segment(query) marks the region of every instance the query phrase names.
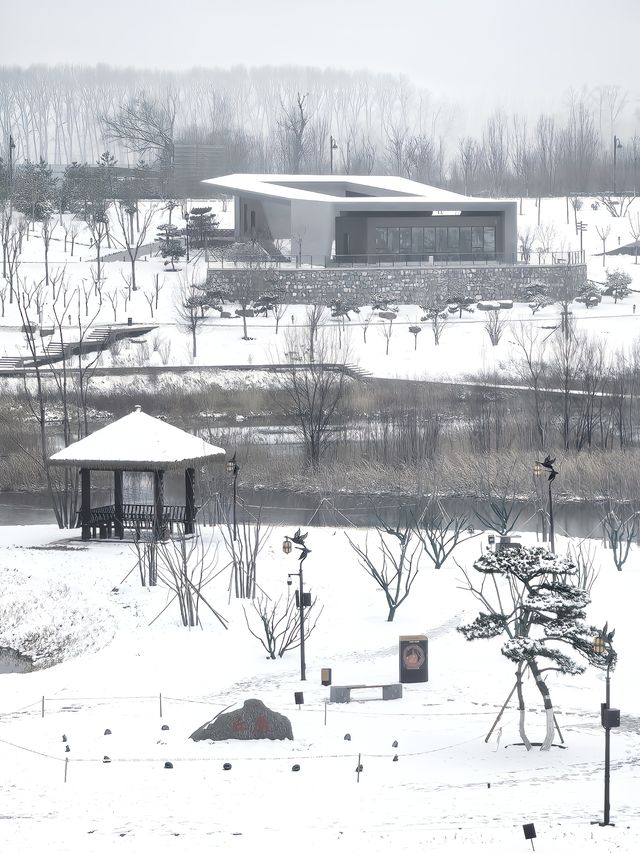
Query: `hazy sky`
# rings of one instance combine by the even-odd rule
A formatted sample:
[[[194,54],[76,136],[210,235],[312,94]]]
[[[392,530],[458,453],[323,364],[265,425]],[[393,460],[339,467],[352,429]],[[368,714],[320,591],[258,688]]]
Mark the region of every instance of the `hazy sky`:
[[[309,65],[404,73],[439,97],[452,99],[473,109],[499,104],[511,110],[531,111],[558,106],[567,89],[615,83],[630,91],[630,115],[637,108],[640,91],[637,74],[636,40],[640,21],[640,0],[429,0],[179,0],[56,0],[0,0],[0,65],[100,63],[155,68],[186,69],[193,66],[274,65]]]

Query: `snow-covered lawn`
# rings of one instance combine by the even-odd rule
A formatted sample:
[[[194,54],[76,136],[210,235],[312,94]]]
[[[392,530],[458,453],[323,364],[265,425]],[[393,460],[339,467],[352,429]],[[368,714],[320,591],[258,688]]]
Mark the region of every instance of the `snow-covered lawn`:
[[[616,829],[589,825],[602,814],[603,732],[598,719],[605,686],[601,672],[548,678],[566,747],[527,753],[518,745],[517,717],[511,705],[488,743],[483,740],[513,684],[513,666],[499,652],[500,640],[466,642],[455,628],[478,613],[476,603],[459,588],[460,570],[452,559],[437,573],[424,561],[413,592],[389,625],[382,595],[358,566],[341,529],[311,528],[304,581],[325,607],[317,629],[307,643],[308,681],[300,683],[298,651],[272,662],[246,630],[241,602],[229,597],[227,571],[208,588],[211,601],[230,621],[229,631],[206,619],[204,630],[180,628],[173,606],[151,624],[170,598],[165,588],[141,589],[131,546],[117,542],[80,543],[75,533],[37,526],[0,528],[3,597],[0,609],[22,614],[23,630],[48,631],[51,639],[72,630],[63,663],[25,675],[0,675],[0,841],[3,850],[281,850],[484,850],[500,853],[529,849],[520,825],[535,822],[537,852],[636,850],[640,841],[638,745],[640,730],[640,690],[637,677],[636,604],[640,590],[640,555],[636,550],[620,574],[608,554],[595,545],[601,566],[588,621],[615,627],[619,664],[612,678],[612,705],[622,709],[622,728],[612,734],[612,815]],[[293,720],[294,742],[192,743],[189,734],[220,710],[255,697]],[[332,667],[334,683],[386,683],[398,680],[398,635],[416,633],[429,635],[429,684],[404,686],[404,698],[388,703],[374,698],[326,708],[329,689],[320,685],[320,667]],[[272,597],[287,593],[286,574],[296,568],[295,555],[282,555],[283,529],[275,528],[259,562],[258,582]],[[537,689],[527,680],[531,737],[539,740],[545,726]],[[454,556],[469,567],[487,536],[469,540]],[[21,638],[0,621],[0,644]],[[301,710],[293,701],[296,690],[305,690]],[[363,768],[359,783],[355,771],[360,754]],[[84,627],[74,616],[78,609],[85,615]]]
[[[244,341],[241,319],[220,319],[217,314],[208,318],[198,337],[198,356],[192,360],[190,334],[176,325],[176,296],[180,274],[167,272],[160,257],[141,256],[137,264],[138,289],[125,304],[126,277],[130,268],[127,261],[104,262],[103,304],[95,323],[125,322],[128,316],[136,323],[157,322],[158,329],[141,342],[126,342],[117,356],[105,352],[100,364],[121,366],[162,365],[161,344],[168,348],[167,365],[260,365],[287,358],[286,328],[305,325],[306,306],[290,306],[276,335],[273,317],[248,319],[249,341]],[[380,319],[376,316],[368,329],[366,345],[362,325],[371,310],[364,307],[360,314],[352,314],[343,343],[348,347],[349,359],[377,376],[407,378],[456,378],[492,373],[511,377],[518,356],[509,327],[497,347],[492,346],[484,326],[485,316],[479,311],[450,319],[439,346],[435,346],[429,322],[422,323],[416,349],[408,326],[419,323],[422,313],[419,306],[403,305],[393,326],[388,356]],[[571,307],[578,329],[606,342],[611,352],[631,347],[640,329],[640,267],[632,256],[606,257],[604,266],[600,255],[602,244],[595,229],[611,227],[607,250],[632,241],[628,217],[613,218],[601,204],[593,211],[593,199],[585,198],[577,217],[588,225],[583,240],[590,279],[605,281],[606,270],[623,269],[631,274],[636,292],[617,305],[607,296],[599,306],[588,309],[575,302]],[[65,265],[70,294],[77,286],[80,294],[68,308],[70,337],[79,315],[86,320],[83,292],[91,283],[90,269],[95,252],[89,249],[86,228],[79,235],[74,258],[64,251],[61,228],[55,232],[50,251],[50,269],[62,269]],[[555,229],[551,244],[556,251],[578,250],[580,244],[575,233],[571,206],[567,225],[565,198],[542,199],[541,224]],[[0,319],[0,355],[14,356],[25,349],[17,307],[6,302],[4,318]],[[527,306],[517,303],[512,310],[503,312],[514,328],[521,322],[550,328],[559,323],[559,309],[556,304],[533,315]],[[21,270],[29,287],[44,277],[43,246],[36,232],[25,245]],[[536,230],[538,213],[535,199],[525,199],[518,223],[519,231]],[[223,212],[222,202],[210,201],[223,228],[233,225],[233,203]],[[150,234],[155,237],[155,226],[169,217],[158,207]],[[160,288],[157,307],[148,305],[158,280]],[[89,317],[98,309],[95,295],[90,298]],[[183,225],[179,207],[173,213],[174,224]],[[35,303],[30,307],[30,316],[35,314]],[[637,313],[633,312],[634,301],[639,303]],[[337,321],[328,320],[326,324],[335,326]],[[635,201],[629,213],[635,215]],[[233,313],[236,305],[226,306]],[[204,263],[199,270],[204,277]]]

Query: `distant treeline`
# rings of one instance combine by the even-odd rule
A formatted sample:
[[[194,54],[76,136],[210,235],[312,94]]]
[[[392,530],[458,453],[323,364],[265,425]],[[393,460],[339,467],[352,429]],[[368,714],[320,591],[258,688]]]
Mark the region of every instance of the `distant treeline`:
[[[113,153],[120,164],[170,162],[175,142],[216,144],[224,147],[224,168],[230,172],[329,173],[332,151],[335,173],[366,174],[393,174],[471,194],[543,196],[612,191],[614,185],[613,150],[620,123],[630,124],[628,94],[616,85],[567,93],[563,112],[530,119],[498,110],[487,116],[481,131],[476,136],[456,134],[456,109],[400,76],[295,67],[196,69],[186,72],[143,71],[113,67],[35,66],[25,69],[0,67],[0,156],[7,162],[10,136],[14,139],[14,162],[43,159],[52,164],[95,163],[106,150]],[[616,145],[616,189],[636,191],[640,134],[627,134],[620,149]]]

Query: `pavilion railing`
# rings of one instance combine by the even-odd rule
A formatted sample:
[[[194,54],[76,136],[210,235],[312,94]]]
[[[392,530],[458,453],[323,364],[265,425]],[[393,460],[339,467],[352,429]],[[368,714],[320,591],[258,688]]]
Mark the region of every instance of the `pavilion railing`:
[[[124,529],[137,531],[154,529],[154,508],[152,504],[130,503],[123,503],[121,520],[117,518],[116,509],[114,504],[91,508],[87,522],[93,533],[94,538],[98,531],[101,538],[110,538],[118,521],[121,521]],[[174,524],[185,524],[187,520],[186,505],[164,505],[162,515],[162,527],[167,526],[172,532]],[[83,522],[81,510],[76,513],[76,527],[81,527]]]

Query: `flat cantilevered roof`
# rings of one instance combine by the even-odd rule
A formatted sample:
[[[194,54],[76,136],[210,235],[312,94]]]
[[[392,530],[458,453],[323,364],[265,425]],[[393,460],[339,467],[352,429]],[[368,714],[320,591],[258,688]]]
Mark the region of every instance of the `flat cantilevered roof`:
[[[312,201],[355,206],[363,203],[420,202],[430,205],[441,203],[476,204],[483,202],[477,199],[400,177],[388,176],[320,175],[232,174],[202,181],[212,186],[238,194],[251,194],[286,201]],[[357,193],[353,197],[342,194],[348,192]]]

